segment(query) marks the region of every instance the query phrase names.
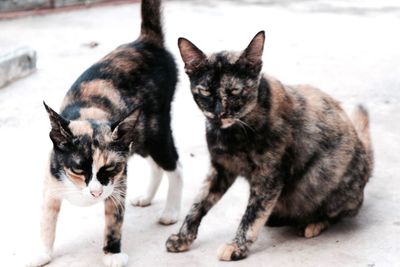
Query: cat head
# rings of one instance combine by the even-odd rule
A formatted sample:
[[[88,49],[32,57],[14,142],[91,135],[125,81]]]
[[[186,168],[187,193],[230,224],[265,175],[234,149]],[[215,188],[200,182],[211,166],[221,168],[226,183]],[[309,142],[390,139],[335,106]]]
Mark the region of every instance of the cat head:
[[[53,110],[44,103],[45,107],[50,119],[51,125],[50,138],[53,143],[53,148],[50,165],[50,170],[53,176],[54,176],[63,183],[62,189],[58,190],[65,198],[78,205],[89,205],[103,200],[113,195],[118,200],[118,193],[123,192],[119,189],[126,186],[124,177],[126,174],[126,166],[129,155],[135,150],[137,143],[137,132],[136,130],[140,113],[140,109],[136,109],[123,119],[112,124],[104,122],[81,120],[67,120]]]
[[[262,57],[265,39],[265,33],[261,30],[252,40],[246,49],[240,53],[227,52],[225,51],[207,56],[197,47],[187,39],[181,37],[178,41],[178,44],[182,58],[185,64],[185,70],[188,75],[190,80],[192,93],[195,101],[207,119],[222,128],[227,128],[239,121],[251,111],[257,105],[258,91],[262,66]]]

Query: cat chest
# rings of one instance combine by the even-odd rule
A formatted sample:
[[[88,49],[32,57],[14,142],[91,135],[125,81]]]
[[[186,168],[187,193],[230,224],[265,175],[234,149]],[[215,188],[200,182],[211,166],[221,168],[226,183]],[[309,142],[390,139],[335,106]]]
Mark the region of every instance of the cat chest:
[[[259,138],[249,133],[244,134],[241,129],[229,128],[229,130],[221,131],[213,129],[207,132],[207,141],[208,147],[212,160],[220,165],[233,174],[243,176],[248,178],[257,174],[258,171],[262,170],[265,166],[265,157],[268,152],[268,146],[264,144],[266,138]]]
[[[210,154],[213,161],[218,163],[228,171],[234,174],[246,177],[250,177],[255,174],[256,171],[265,166],[265,147],[258,145],[257,140],[253,140],[245,139],[232,135],[228,137],[224,136],[218,136],[214,137],[209,135],[207,141]]]
[[[237,176],[242,176],[248,178],[258,174],[257,173],[265,167],[265,162],[262,156],[258,155],[254,155],[254,153],[239,152],[233,153],[223,153],[222,154],[220,150],[219,153],[211,153],[212,160],[222,166],[224,169]]]

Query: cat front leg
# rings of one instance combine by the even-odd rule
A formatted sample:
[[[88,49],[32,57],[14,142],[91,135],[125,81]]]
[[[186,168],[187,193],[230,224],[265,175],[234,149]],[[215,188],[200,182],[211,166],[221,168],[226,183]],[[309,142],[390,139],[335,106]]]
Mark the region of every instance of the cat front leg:
[[[103,263],[108,267],[122,267],[127,265],[128,261],[128,255],[121,252],[121,233],[124,216],[125,208],[125,202],[126,186],[122,186],[121,188],[117,189],[116,193],[112,195],[105,200],[105,238],[103,250],[105,254],[103,258]]]
[[[234,182],[236,176],[229,173],[218,166],[219,167],[212,167],[204,183],[202,188],[184,221],[183,225],[182,225],[178,234],[171,235],[166,242],[167,251],[172,252],[180,252],[188,250],[197,236],[198,228],[202,219],[208,212],[220,199]]]
[[[280,194],[282,187],[274,182],[274,183],[258,181],[252,181],[250,184],[250,195],[248,204],[244,215],[243,216],[235,237],[233,241],[229,244],[225,244],[220,247],[218,251],[218,256],[219,260],[224,261],[240,260],[248,256],[250,246],[255,242],[260,231],[265,224],[273,209]]]
[[[34,256],[25,266],[42,266],[50,262],[52,258],[53,247],[55,239],[57,221],[62,201],[51,193],[50,188],[45,186],[43,197],[42,210],[40,226],[40,234],[41,244],[38,249]]]

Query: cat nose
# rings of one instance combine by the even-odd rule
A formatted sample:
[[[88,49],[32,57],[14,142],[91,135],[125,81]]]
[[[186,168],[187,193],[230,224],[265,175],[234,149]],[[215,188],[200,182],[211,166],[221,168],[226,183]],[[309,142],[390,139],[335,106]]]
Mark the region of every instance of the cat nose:
[[[91,190],[90,192],[92,196],[97,198],[98,197],[103,193],[103,192],[102,188],[101,190]]]
[[[216,104],[215,108],[215,112],[220,118],[221,114],[221,113],[225,113],[223,111],[223,107],[221,102],[219,101],[217,101]]]

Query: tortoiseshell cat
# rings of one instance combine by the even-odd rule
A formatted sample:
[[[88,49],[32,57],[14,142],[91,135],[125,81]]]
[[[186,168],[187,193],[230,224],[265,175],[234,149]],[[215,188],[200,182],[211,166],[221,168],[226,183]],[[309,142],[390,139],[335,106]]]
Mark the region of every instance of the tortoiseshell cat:
[[[246,257],[262,226],[266,224],[271,226],[290,225],[301,227],[303,235],[308,238],[316,236],[330,224],[343,217],[356,215],[363,202],[363,190],[371,174],[373,166],[373,156],[370,139],[368,115],[365,109],[361,107],[356,111],[353,124],[349,119],[337,101],[317,89],[305,85],[295,86],[285,86],[275,79],[261,74],[262,58],[265,36],[264,32],[259,32],[242,54],[222,52],[207,56],[193,44],[184,38],[179,39],[179,46],[186,72],[190,78],[191,88],[195,101],[206,117],[206,136],[211,159],[211,169],[200,194],[191,209],[177,235],[172,235],[166,242],[167,250],[171,252],[187,251],[196,237],[201,220],[232,184],[237,176],[244,176],[250,184],[250,195],[248,205],[235,237],[231,243],[222,246],[218,252],[219,259],[225,261],[238,260]]]
[[[176,223],[179,214],[182,188],[182,182],[178,160],[178,154],[175,147],[170,126],[170,110],[177,81],[177,69],[173,57],[164,47],[164,40],[160,18],[160,0],[142,0],[142,15],[141,34],[137,40],[119,47],[83,73],[69,90],[63,102],[60,115],[45,104],[52,126],[50,137],[53,143],[53,149],[50,156],[49,172],[45,182],[44,200],[41,227],[41,236],[43,244],[43,253],[29,265],[38,266],[50,262],[55,235],[57,217],[60,210],[62,200],[66,199],[74,204],[83,206],[105,201],[105,216],[104,265],[109,266],[123,266],[127,264],[128,256],[120,251],[121,229],[124,216],[127,172],[127,162],[131,154],[136,153],[149,158],[152,166],[152,177],[147,196],[133,201],[134,205],[145,206],[150,204],[160,183],[164,170],[169,177],[169,187],[166,207],[160,218],[160,223],[165,224]]]

